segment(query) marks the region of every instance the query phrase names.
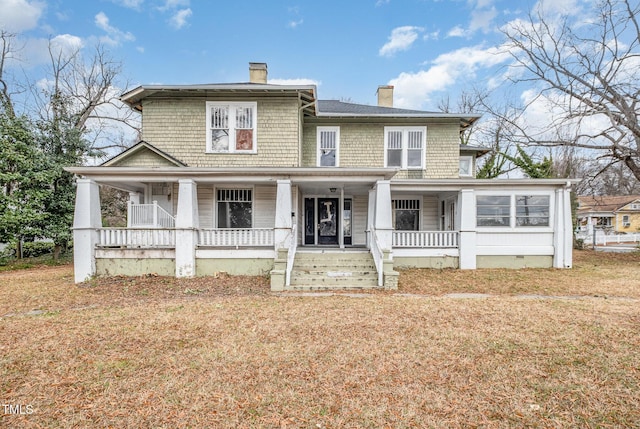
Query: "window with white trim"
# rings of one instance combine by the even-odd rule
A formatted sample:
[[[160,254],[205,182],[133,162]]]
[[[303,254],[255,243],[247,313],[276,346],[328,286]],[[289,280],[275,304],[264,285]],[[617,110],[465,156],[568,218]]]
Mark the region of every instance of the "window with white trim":
[[[339,166],[339,151],[340,129],[339,127],[317,127],[317,166],[324,167],[335,167]]]
[[[420,199],[396,199],[392,201],[392,220],[395,230],[402,231],[418,231],[420,227]]]
[[[521,226],[549,226],[550,206],[550,197],[547,195],[516,195],[515,199],[516,215],[516,226],[520,227]]]
[[[630,209],[633,210],[640,210],[640,203],[633,203],[630,205]]]
[[[622,222],[624,227],[629,227],[630,225],[630,216],[628,215],[623,215],[622,218]]]
[[[257,102],[206,102],[207,118],[207,128],[206,151],[213,153],[257,153],[257,135],[256,131],[257,115]]]
[[[460,156],[459,161],[459,176],[463,177],[467,177],[472,176],[472,156]]]
[[[476,223],[478,227],[550,227],[550,195],[511,195],[478,195],[476,198]]]
[[[384,139],[385,145],[385,167],[396,167],[406,169],[423,169],[424,163],[424,153],[426,142],[426,127],[385,127],[384,130],[385,135]]]
[[[477,226],[481,227],[485,226],[494,227],[510,227],[511,200],[511,196],[505,195],[496,196],[490,195],[492,196],[476,196]]]
[[[217,206],[217,228],[252,228],[252,219],[253,215],[252,210],[253,203],[252,198],[252,189],[218,189],[216,194]]]

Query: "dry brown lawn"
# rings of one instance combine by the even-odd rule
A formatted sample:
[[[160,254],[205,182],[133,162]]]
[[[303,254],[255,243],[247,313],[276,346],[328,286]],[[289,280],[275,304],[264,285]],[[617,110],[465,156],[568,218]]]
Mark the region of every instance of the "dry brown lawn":
[[[401,277],[400,292],[426,296],[373,293],[363,299],[341,295],[325,297],[271,295],[266,278],[208,278],[184,280],[156,277],[97,279],[80,287],[73,285],[71,267],[48,267],[0,273],[0,427],[227,428],[499,428],[526,427],[619,428],[640,427],[640,255],[614,255],[579,252],[573,270],[405,271]],[[454,292],[491,293],[489,298],[457,299],[442,296]],[[23,415],[9,414],[5,405],[22,406]],[[549,297],[523,298],[519,294],[543,294]]]

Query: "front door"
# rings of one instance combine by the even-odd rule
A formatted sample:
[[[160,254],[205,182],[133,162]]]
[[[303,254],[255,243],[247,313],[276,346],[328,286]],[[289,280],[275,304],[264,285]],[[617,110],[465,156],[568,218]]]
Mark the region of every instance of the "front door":
[[[304,244],[309,245],[335,245],[339,244],[339,220],[338,222],[339,213],[338,208],[339,202],[339,198],[305,198],[304,203],[305,222],[304,235]]]
[[[339,202],[339,198],[317,198],[317,216],[318,224],[317,228],[318,232],[318,244],[323,245],[338,245],[338,239],[338,209]]]

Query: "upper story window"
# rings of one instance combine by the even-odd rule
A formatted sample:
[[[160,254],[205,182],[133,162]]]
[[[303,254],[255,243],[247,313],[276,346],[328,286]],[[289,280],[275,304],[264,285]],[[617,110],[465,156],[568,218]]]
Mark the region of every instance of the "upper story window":
[[[385,133],[385,167],[396,167],[406,169],[423,169],[424,163],[424,151],[426,143],[426,127],[385,127],[384,131]]]
[[[640,203],[633,203],[630,205],[630,209],[633,210],[640,210]]]
[[[459,176],[464,177],[469,177],[473,175],[472,172],[472,156],[460,156],[459,163]]]
[[[339,164],[339,151],[340,129],[339,127],[317,127],[317,146],[318,150],[317,155],[317,166],[324,167],[337,167]]]
[[[625,227],[629,227],[630,225],[630,216],[628,215],[623,215],[622,218],[623,226]]]
[[[257,153],[256,119],[257,111],[257,103],[253,102],[206,102],[207,118],[207,143],[206,151],[216,153]]]

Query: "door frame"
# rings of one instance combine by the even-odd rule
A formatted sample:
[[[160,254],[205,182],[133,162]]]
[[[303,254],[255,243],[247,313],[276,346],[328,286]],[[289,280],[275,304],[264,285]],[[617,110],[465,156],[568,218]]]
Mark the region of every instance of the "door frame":
[[[343,248],[352,244],[352,236],[344,236],[344,207],[345,201],[350,200],[351,202],[350,222],[353,223],[353,198],[351,195],[347,196],[340,194],[308,194],[302,196],[302,222],[300,226],[302,246],[338,247]],[[336,217],[337,221],[336,230],[337,243],[333,244],[323,244],[319,243],[319,208],[318,201],[324,199],[334,199],[338,202],[337,206]],[[308,219],[307,200],[313,200],[313,212],[314,216],[312,222],[313,238],[313,242],[306,242],[311,235],[307,234],[307,226]]]

